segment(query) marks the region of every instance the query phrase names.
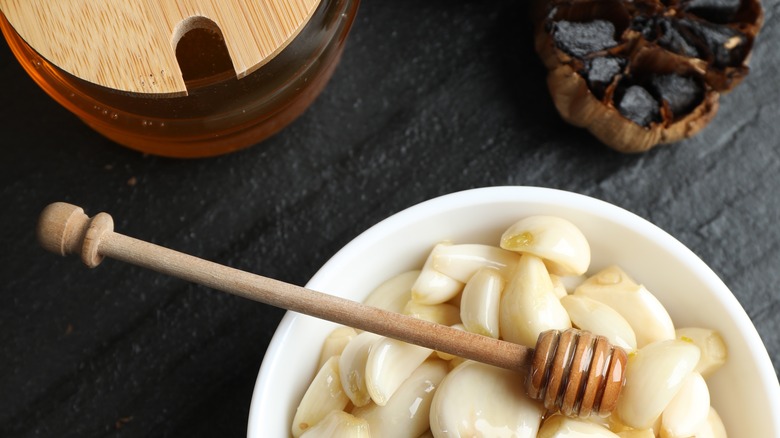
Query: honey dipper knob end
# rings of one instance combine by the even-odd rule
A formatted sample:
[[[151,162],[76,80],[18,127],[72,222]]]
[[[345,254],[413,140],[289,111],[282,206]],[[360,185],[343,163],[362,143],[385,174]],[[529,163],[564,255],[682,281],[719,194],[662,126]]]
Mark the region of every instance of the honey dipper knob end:
[[[40,245],[48,251],[64,256],[78,251],[79,246],[83,239],[84,233],[88,224],[88,218],[81,207],[62,202],[55,202],[44,208],[39,217],[36,233]]]
[[[64,256],[70,254],[80,254],[84,263],[91,267],[97,266],[102,260],[99,250],[100,239],[108,232],[113,231],[113,221],[109,215],[101,213],[90,219],[84,212],[82,208],[68,203],[56,202],[45,207],[39,218],[36,232],[39,243],[45,250]]]

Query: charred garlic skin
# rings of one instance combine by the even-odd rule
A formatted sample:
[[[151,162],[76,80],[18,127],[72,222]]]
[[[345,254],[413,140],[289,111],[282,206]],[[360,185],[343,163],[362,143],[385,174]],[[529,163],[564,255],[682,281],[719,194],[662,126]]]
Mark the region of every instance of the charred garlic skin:
[[[720,94],[730,91],[748,74],[748,63],[755,38],[764,20],[760,0],[537,0],[535,14],[535,47],[548,71],[547,81],[554,104],[565,121],[588,130],[609,147],[625,153],[643,152],[659,144],[673,143],[697,134],[713,119],[717,111]]]

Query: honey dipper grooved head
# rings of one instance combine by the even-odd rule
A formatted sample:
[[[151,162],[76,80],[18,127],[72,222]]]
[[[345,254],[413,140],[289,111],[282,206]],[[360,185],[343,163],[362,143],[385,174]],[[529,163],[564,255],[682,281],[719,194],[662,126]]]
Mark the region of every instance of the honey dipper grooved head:
[[[570,329],[563,332],[552,330],[540,334],[532,359],[530,372],[526,381],[526,389],[529,397],[543,402],[546,409],[560,412],[564,415],[586,417],[595,412],[602,417],[609,415],[615,407],[624,383],[627,355],[623,349],[611,345],[605,337],[574,329]]]

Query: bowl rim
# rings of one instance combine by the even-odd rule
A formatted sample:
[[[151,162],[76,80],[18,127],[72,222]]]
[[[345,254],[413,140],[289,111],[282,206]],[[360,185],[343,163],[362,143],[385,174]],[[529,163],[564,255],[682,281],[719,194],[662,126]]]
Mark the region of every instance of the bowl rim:
[[[760,374],[759,379],[765,384],[767,401],[775,412],[780,412],[780,387],[770,356],[757,330],[746,312],[735,296],[715,272],[690,249],[671,235],[643,217],[616,205],[584,194],[552,188],[529,186],[493,186],[461,190],[429,199],[406,208],[380,221],[358,235],[333,255],[311,278],[306,287],[317,290],[343,262],[353,257],[366,246],[424,217],[464,207],[501,202],[531,202],[554,205],[564,205],[568,208],[584,210],[609,219],[630,230],[647,236],[670,252],[678,253],[699,278],[730,308],[735,323],[746,340]],[[263,436],[261,429],[263,414],[263,390],[272,382],[269,370],[274,367],[274,361],[284,346],[284,342],[298,319],[310,317],[299,313],[288,311],[283,317],[269,344],[260,367],[251,399],[246,435],[251,438]],[[780,416],[774,416],[770,420],[775,430],[780,432]]]

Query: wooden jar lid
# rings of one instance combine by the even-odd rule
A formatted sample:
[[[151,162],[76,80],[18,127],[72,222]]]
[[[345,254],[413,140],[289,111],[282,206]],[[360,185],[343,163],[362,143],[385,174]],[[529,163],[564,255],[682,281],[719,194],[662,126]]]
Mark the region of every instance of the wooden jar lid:
[[[138,0],[132,2],[112,0],[0,0],[0,10],[19,35],[44,58],[61,69],[84,80],[106,87],[127,92],[183,95],[187,92],[175,51],[178,41],[187,31],[201,27],[218,27],[223,37],[237,77],[241,78],[257,69],[283,49],[301,31],[319,5],[319,0]]]

